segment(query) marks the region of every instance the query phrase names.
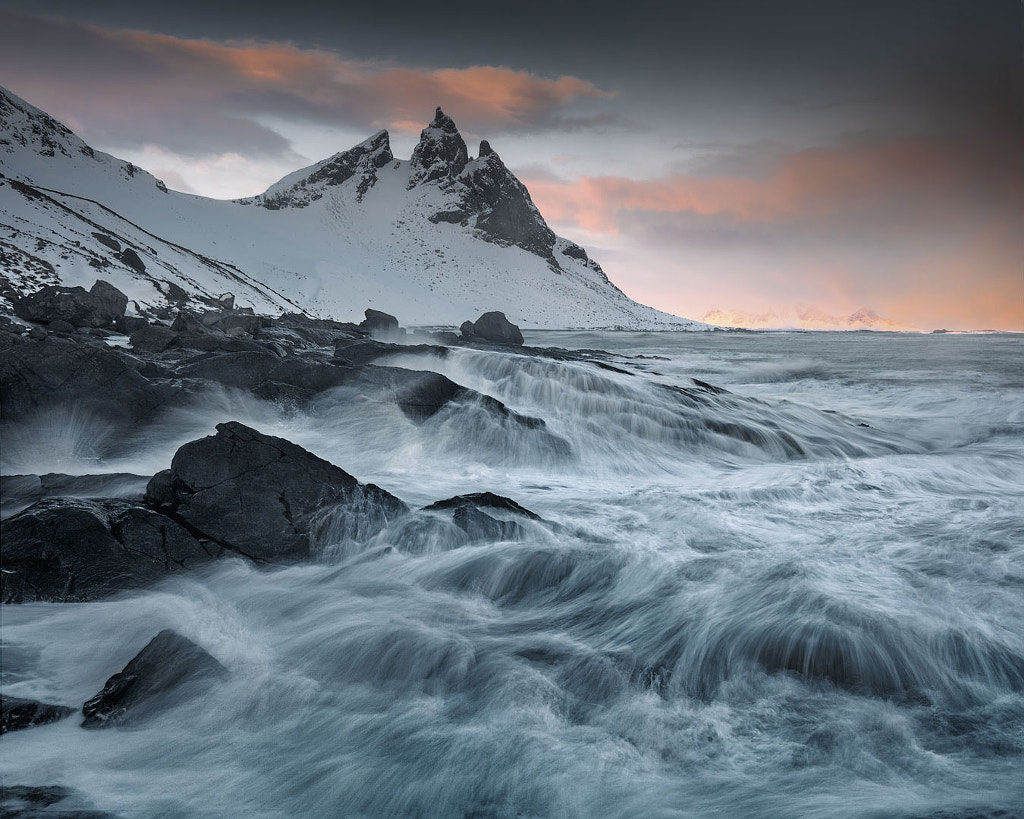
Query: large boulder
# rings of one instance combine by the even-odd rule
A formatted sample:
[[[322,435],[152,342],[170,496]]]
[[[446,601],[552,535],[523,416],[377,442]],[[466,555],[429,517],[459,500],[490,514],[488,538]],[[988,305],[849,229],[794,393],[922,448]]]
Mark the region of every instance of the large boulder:
[[[166,629],[153,638],[120,672],[109,678],[103,688],[83,705],[83,728],[99,728],[135,723],[184,700],[190,695],[195,695],[215,680],[227,676],[227,669],[203,648],[173,630]]]
[[[63,321],[75,327],[107,327],[124,315],[128,300],[126,296],[107,282],[99,280],[89,292],[82,287],[68,287],[60,285],[50,285],[13,302],[14,313],[22,319],[46,324],[57,321]]]
[[[95,282],[89,292],[105,315],[111,317],[108,323],[112,323],[124,316],[129,301],[126,295],[107,281],[100,279]]]
[[[147,490],[148,502],[221,545],[256,559],[279,562],[303,559],[310,555],[310,528],[316,515],[330,506],[335,520],[349,513],[360,518],[359,531],[366,536],[385,527],[389,520],[408,511],[404,503],[373,484],[363,485],[345,471],[284,439],[266,435],[234,421],[217,425],[217,434],[185,444],[176,452],[170,469],[155,475]]]
[[[381,311],[369,308],[364,311],[365,319],[359,324],[360,328],[373,333],[385,333],[383,334],[396,333],[399,331],[399,322],[396,317]]]
[[[464,322],[460,329],[465,337],[471,339],[482,339],[496,344],[522,346],[524,341],[520,328],[508,320],[503,312],[493,311],[482,314],[476,322]]]
[[[58,498],[41,501],[4,522],[0,560],[3,603],[13,603],[26,601],[73,602],[100,599],[123,590],[141,587],[161,579],[171,573],[196,566],[217,556],[219,549],[210,544],[203,545],[181,525],[149,509],[125,500]]]

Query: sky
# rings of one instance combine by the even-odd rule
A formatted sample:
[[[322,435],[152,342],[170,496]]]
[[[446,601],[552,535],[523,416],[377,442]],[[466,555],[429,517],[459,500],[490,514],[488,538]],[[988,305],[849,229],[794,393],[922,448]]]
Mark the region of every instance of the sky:
[[[140,3],[135,0],[0,0],[0,84],[66,123],[92,146],[141,165],[178,190],[221,198],[256,194],[284,175],[389,129],[395,156],[407,158],[438,104],[454,118],[471,149],[484,137],[525,184],[554,231],[584,245],[628,296],[675,314],[729,325],[1024,330],[1024,6],[1020,0],[720,0],[716,2],[410,2],[325,4],[306,0]]]

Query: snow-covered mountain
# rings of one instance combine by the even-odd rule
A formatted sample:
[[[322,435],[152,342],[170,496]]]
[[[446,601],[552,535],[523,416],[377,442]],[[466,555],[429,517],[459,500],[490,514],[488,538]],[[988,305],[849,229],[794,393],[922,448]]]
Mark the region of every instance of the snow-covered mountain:
[[[239,304],[265,312],[302,310],[312,315],[354,320],[366,306],[387,310],[411,325],[456,325],[487,310],[503,310],[512,321],[528,327],[617,327],[643,329],[703,329],[707,326],[636,304],[615,287],[582,247],[553,234],[522,185],[486,141],[472,158],[452,119],[438,109],[409,160],[394,159],[385,130],[351,149],[287,176],[258,196],[230,202],[173,192],[143,169],[93,149],[57,121],[0,87],[0,295],[8,299],[46,283],[89,284],[100,274],[125,292],[142,308],[187,300],[198,303],[231,291]]]

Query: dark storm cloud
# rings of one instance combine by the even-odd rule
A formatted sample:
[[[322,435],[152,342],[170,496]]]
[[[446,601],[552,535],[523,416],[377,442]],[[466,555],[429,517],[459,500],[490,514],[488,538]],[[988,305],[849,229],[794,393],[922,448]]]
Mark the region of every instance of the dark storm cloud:
[[[0,13],[0,69],[6,83],[29,100],[82,129],[84,136],[122,145],[154,144],[179,154],[196,156],[230,152],[278,156],[287,152],[289,142],[259,121],[267,117],[349,127],[369,133],[383,126],[418,132],[439,103],[470,131],[582,130],[620,121],[615,115],[568,115],[561,110],[578,99],[607,99],[610,95],[574,76],[541,77],[530,72],[490,66],[412,68],[343,58],[333,51],[302,49],[282,42],[190,39],[126,29],[115,29],[13,13]]]

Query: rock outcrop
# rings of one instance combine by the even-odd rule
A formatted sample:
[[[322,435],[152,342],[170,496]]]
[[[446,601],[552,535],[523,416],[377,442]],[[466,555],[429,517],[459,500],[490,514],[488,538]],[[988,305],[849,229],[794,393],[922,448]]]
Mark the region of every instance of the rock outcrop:
[[[509,321],[503,312],[493,311],[482,314],[476,322],[465,321],[460,327],[463,337],[469,340],[482,340],[498,344],[506,345],[523,346],[524,340],[520,328]]]
[[[88,292],[84,287],[69,287],[58,285],[46,286],[17,300],[12,304],[15,315],[26,320],[46,324],[57,321],[66,322],[74,327],[107,327],[123,316],[128,302],[128,297],[108,282],[99,279]]]
[[[101,728],[138,722],[199,693],[203,687],[228,674],[227,669],[203,648],[173,630],[167,629],[157,635],[118,673],[109,678],[102,689],[83,704],[84,721],[81,726],[87,728]]]
[[[2,533],[2,576],[2,598],[5,603],[26,601],[73,602],[101,599],[119,591],[145,586],[164,578],[169,574],[199,565],[216,557],[221,550],[212,544],[202,544],[187,530],[172,520],[138,504],[114,499],[57,498],[41,501],[4,522]]]
[[[407,512],[406,504],[373,484],[363,485],[343,470],[284,439],[266,435],[234,421],[217,425],[217,434],[183,445],[173,457],[171,468],[155,475],[147,490],[148,503],[224,547],[255,559],[278,562],[299,560],[310,557],[310,521],[324,507],[352,507],[354,515],[375,512],[378,530],[393,518]]]
[[[0,699],[0,711],[2,711],[2,722],[0,722],[0,734],[29,728],[58,721],[74,713],[76,709],[66,706],[43,703],[35,700],[3,695]]]

